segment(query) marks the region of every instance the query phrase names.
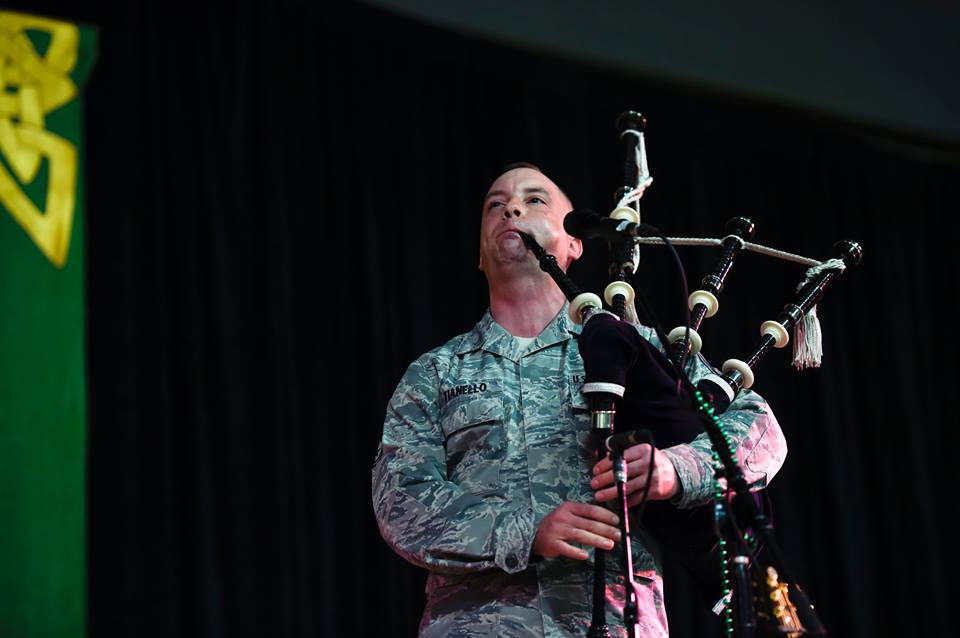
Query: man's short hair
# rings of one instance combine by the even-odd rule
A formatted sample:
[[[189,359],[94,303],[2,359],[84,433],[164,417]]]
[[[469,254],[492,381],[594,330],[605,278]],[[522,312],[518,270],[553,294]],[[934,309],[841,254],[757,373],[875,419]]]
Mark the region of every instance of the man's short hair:
[[[529,162],[519,161],[508,163],[502,167],[494,179],[491,183],[506,173],[513,170],[524,168],[534,170],[551,179],[566,199],[571,203],[572,208],[573,204],[572,200],[559,184],[538,166]]]
[[[509,163],[503,166],[499,172],[498,177],[504,174],[509,171],[521,168],[526,168],[534,170],[541,173],[545,174],[539,167],[531,163],[522,161],[520,162],[515,162]]]

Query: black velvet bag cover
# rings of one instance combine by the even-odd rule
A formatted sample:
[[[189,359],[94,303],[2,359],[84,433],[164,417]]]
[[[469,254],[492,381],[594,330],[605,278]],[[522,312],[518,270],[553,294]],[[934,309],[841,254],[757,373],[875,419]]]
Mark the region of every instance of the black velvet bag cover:
[[[612,383],[626,387],[625,395],[616,401],[615,427],[617,432],[644,429],[651,431],[655,446],[659,449],[690,442],[705,429],[693,408],[691,395],[679,384],[673,364],[632,325],[609,314],[597,314],[586,322],[579,340],[585,371],[585,383]],[[672,556],[691,573],[700,585],[703,598],[711,604],[720,598],[722,574],[713,502],[689,509],[680,509],[666,501],[651,501],[647,503],[642,525],[652,533],[664,551]]]

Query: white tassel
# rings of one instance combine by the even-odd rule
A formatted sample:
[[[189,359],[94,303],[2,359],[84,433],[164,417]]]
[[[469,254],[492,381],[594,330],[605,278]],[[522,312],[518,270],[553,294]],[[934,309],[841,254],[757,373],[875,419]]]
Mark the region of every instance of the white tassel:
[[[793,348],[793,365],[797,370],[820,367],[822,359],[822,338],[820,326],[816,311],[816,304],[797,323],[794,329]],[[834,258],[821,263],[807,270],[804,281],[797,288],[797,292],[801,290],[813,277],[828,269],[843,271],[847,267],[841,259]]]
[[[820,367],[822,358],[822,338],[820,326],[816,311],[815,304],[795,326],[793,342],[793,365],[797,370]]]

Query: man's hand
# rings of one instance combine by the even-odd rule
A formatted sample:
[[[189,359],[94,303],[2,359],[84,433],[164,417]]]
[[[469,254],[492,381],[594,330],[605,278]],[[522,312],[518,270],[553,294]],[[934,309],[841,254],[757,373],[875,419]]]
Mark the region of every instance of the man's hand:
[[[624,452],[624,457],[627,462],[627,477],[626,490],[629,507],[637,505],[642,499],[646,484],[652,445],[644,443],[627,448]],[[654,458],[654,469],[651,479],[649,500],[668,500],[680,492],[680,482],[675,468],[669,458],[658,451]],[[597,503],[609,502],[617,498],[617,490],[613,475],[611,460],[607,457],[598,462],[593,469],[594,477],[590,486],[596,491],[595,496]]]
[[[607,550],[612,549],[615,541],[620,539],[621,533],[616,526],[620,519],[612,512],[601,506],[570,501],[565,501],[544,518],[537,531],[533,546],[533,553],[546,557],[564,556],[576,560],[586,560],[589,556],[586,551],[573,546],[568,541]]]

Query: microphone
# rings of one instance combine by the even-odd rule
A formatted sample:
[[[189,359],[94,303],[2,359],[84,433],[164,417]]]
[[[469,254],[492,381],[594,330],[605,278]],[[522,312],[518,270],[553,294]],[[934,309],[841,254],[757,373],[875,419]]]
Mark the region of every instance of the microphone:
[[[659,232],[652,226],[641,223],[637,223],[600,216],[590,210],[573,210],[565,216],[563,224],[565,230],[568,234],[581,239],[590,239],[599,237],[608,241],[617,241],[635,237],[659,236]]]

